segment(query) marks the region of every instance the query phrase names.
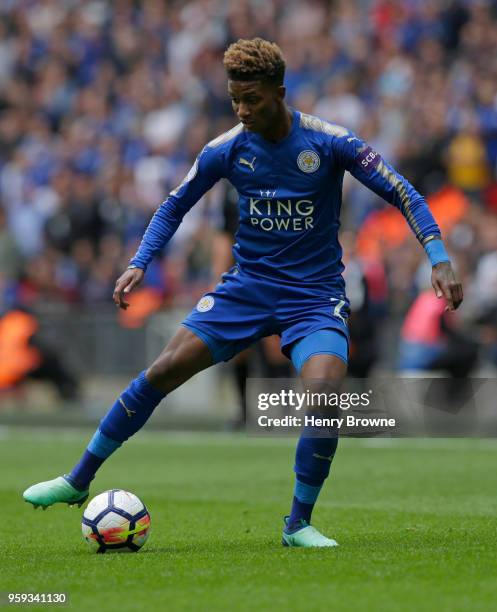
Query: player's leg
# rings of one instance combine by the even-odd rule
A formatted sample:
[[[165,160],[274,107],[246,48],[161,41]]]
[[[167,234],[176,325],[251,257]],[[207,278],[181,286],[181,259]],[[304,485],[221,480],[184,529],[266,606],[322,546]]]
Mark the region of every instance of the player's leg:
[[[208,345],[190,330],[182,326],[148,370],[141,373],[122,393],[102,420],[81,459],[68,475],[32,486],[24,492],[24,499],[34,505],[45,507],[57,502],[74,503],[82,504],[88,496],[89,484],[104,461],[130,437],[142,428],[156,407],[165,396],[197,373],[213,364],[213,358]]]
[[[297,446],[294,470],[296,475],[294,493],[291,511],[286,523],[283,535],[283,544],[289,546],[316,547],[335,546],[336,542],[322,535],[310,525],[312,512],[324,482],[328,476],[338,443],[338,433],[336,429],[326,428],[304,427]],[[345,334],[335,329],[316,331],[296,343],[291,351],[292,360],[306,387],[311,393],[327,395],[338,392],[346,374],[347,368],[347,354],[348,346]],[[324,416],[332,417],[327,406],[313,405],[312,410],[320,412]]]
[[[181,326],[161,354],[148,369],[140,374],[119,397],[103,419],[81,460],[70,473],[67,478],[72,485],[79,489],[86,489],[96,472],[105,459],[124,442],[142,428],[156,407],[165,396],[200,371],[212,365],[213,361],[210,351],[206,343],[188,329]]]
[[[142,372],[121,395],[101,422],[82,458],[69,475],[32,486],[23,494],[26,500],[45,507],[56,502],[82,503],[88,495],[88,485],[103,462],[126,440],[142,427],[160,401],[169,393],[198,372],[215,363],[230,359],[262,335],[271,314],[271,305],[274,300],[267,288],[251,278],[246,278],[234,268],[216,288],[214,292],[206,294],[183,322],[182,326],[159,357],[146,372]]]

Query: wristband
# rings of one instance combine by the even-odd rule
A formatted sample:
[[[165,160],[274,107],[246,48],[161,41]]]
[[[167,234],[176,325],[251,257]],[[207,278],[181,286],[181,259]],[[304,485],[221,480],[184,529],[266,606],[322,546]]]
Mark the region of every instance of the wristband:
[[[426,243],[424,247],[427,254],[430,260],[432,267],[439,263],[444,262],[449,262],[450,264],[450,259],[443,242],[441,239],[433,239]]]

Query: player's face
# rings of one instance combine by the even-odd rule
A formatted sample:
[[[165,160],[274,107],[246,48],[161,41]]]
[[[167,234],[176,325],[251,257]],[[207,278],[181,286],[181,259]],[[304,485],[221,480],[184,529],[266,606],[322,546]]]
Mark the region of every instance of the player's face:
[[[277,86],[272,84],[259,81],[230,81],[228,83],[228,91],[232,101],[233,110],[244,125],[250,131],[262,133],[270,131],[281,110],[281,103],[284,97],[285,89],[283,86]]]

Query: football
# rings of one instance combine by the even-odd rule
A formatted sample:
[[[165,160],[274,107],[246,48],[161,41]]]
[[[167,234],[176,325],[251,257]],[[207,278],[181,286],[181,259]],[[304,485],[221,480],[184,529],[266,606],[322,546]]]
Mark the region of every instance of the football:
[[[144,503],[135,494],[119,489],[114,489],[103,492],[92,499],[83,513],[82,522],[82,530],[83,536],[93,552],[99,553],[116,552],[138,552],[148,539],[151,524],[150,515]]]

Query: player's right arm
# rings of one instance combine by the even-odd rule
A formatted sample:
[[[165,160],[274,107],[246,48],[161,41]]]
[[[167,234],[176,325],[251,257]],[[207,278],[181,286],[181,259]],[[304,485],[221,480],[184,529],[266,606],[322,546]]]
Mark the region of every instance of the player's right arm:
[[[116,283],[113,295],[115,305],[123,309],[127,309],[129,305],[125,298],[143,279],[147,266],[156,254],[164,247],[174,234],[179,226],[184,216],[191,208],[218,180],[224,176],[223,163],[223,157],[220,151],[207,145],[198,156],[189,172],[181,183],[156,210],[144,234],[137,252],[131,260],[128,268],[119,278]]]

